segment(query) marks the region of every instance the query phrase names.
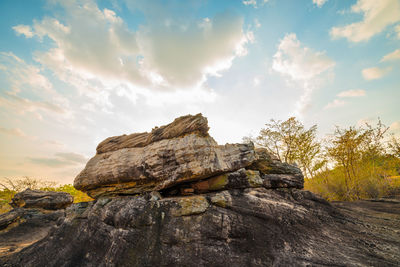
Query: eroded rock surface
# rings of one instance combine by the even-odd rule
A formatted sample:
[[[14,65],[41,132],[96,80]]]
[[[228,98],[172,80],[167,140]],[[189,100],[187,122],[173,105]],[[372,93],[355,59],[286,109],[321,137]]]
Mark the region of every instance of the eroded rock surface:
[[[18,208],[6,213],[0,215],[0,258],[9,256],[20,251],[24,248],[31,245],[47,236],[53,226],[55,226],[58,220],[65,217],[64,210],[60,210],[43,212],[45,210],[39,209],[28,209]],[[1,266],[1,259],[0,264]]]
[[[19,193],[15,194],[10,204],[14,208],[38,208],[50,210],[62,209],[73,203],[73,198],[70,194],[63,192],[55,192],[36,190],[27,189]]]
[[[96,149],[98,154],[114,151],[124,148],[144,147],[154,142],[166,139],[170,139],[182,136],[191,133],[195,133],[201,136],[208,136],[208,132],[209,128],[207,119],[200,114],[194,115],[195,116],[189,115],[183,116],[176,119],[171,123],[167,125],[155,128],[149,133],[146,132],[142,133],[135,133],[128,135],[110,137],[101,142]]]
[[[218,175],[223,173],[235,171],[251,164],[256,159],[253,144],[234,144],[218,145],[212,137],[208,136],[207,120],[199,114],[195,116],[185,116],[177,119],[169,125],[158,128],[152,131],[147,138],[151,141],[135,146],[127,141],[119,141],[120,137],[116,138],[117,141],[104,140],[101,151],[109,151],[97,154],[88,162],[85,168],[76,178],[74,182],[74,187],[88,193],[91,197],[96,198],[107,195],[136,194],[156,190],[161,190],[175,185]],[[119,144],[108,149],[103,149],[107,144]]]
[[[296,189],[280,189],[248,188],[219,191],[200,195],[166,198],[152,201],[150,195],[109,198],[103,198],[78,208],[74,205],[67,209],[67,216],[54,227],[47,237],[11,256],[3,258],[2,266],[397,266],[400,260],[399,207],[382,211],[369,209],[369,203],[363,205],[365,213],[358,212],[355,203],[351,212],[346,210],[350,207],[342,203],[336,208],[310,192]],[[384,221],[390,216],[385,213],[390,213],[391,223]],[[368,217],[373,211],[374,219]]]

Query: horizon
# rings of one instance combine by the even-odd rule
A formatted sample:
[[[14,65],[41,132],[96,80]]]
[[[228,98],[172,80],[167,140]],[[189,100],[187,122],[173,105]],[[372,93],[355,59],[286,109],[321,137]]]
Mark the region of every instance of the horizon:
[[[208,118],[210,134],[220,144],[241,142],[244,136],[255,135],[270,119],[283,120],[295,115],[307,127],[317,124],[320,137],[332,132],[335,125],[343,127],[376,122],[379,117],[394,135],[400,136],[399,100],[400,96],[400,0],[354,0],[350,1],[320,0],[287,1],[279,0],[213,1],[91,1],[17,1],[5,0],[0,3],[0,29],[3,37],[0,44],[0,177],[30,176],[69,184],[95,153],[96,145],[107,137],[145,131],[172,122],[174,118],[185,115],[201,113]]]

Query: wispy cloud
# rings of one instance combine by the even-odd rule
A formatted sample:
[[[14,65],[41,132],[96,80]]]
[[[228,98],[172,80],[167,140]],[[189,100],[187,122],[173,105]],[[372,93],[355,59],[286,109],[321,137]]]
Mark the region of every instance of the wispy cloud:
[[[28,112],[34,113],[37,118],[42,118],[43,113],[54,115],[54,114],[66,116],[70,115],[66,108],[70,102],[63,96],[58,93],[53,87],[53,85],[45,75],[43,75],[40,68],[34,65],[26,63],[26,62],[12,53],[0,52],[0,72],[4,74],[6,84],[4,90],[0,94],[0,107],[4,107],[8,112],[13,111],[16,113],[21,114]]]
[[[21,129],[17,128],[8,128],[0,127],[0,133],[9,135],[14,136],[22,137],[26,137],[26,135]]]
[[[363,13],[363,18],[361,21],[338,27],[333,27],[330,32],[331,36],[334,38],[347,38],[349,41],[354,42],[368,41],[370,38],[386,29],[388,26],[400,21],[400,2],[397,0],[383,0],[379,1],[373,0],[358,0],[356,4],[351,7],[351,12],[356,13]]]
[[[14,95],[9,93],[3,96],[0,95],[0,105],[9,108],[7,109],[12,109],[19,113],[30,112],[43,111],[47,111],[60,114],[68,112],[61,107],[55,104],[51,103],[47,101],[37,101],[31,100]]]
[[[326,0],[312,0],[315,5],[316,5],[320,8],[328,1]]]
[[[381,60],[381,62],[393,61],[400,60],[400,49],[398,49],[384,56]]]
[[[257,8],[261,6],[262,6],[270,0],[243,0],[242,3],[247,6],[252,6],[253,8]]]
[[[326,105],[324,108],[325,109],[330,109],[340,107],[346,104],[346,102],[342,100],[336,99]]]
[[[277,51],[273,57],[272,69],[296,82],[298,82],[302,85],[304,92],[297,104],[296,113],[302,113],[309,104],[312,92],[318,85],[317,79],[324,73],[334,68],[335,62],[326,55],[325,52],[315,51],[308,47],[301,44],[295,33],[285,34],[285,37],[280,41]]]
[[[397,39],[400,39],[400,24],[399,24],[395,27],[395,31],[397,35]]]
[[[32,38],[34,35],[34,34],[31,27],[27,25],[18,25],[11,28],[18,34],[16,35],[23,35],[28,38]]]
[[[27,63],[23,60],[14,54],[10,52],[0,52],[0,71],[3,71],[7,75],[12,91],[17,92],[22,91],[25,87],[29,86],[29,89],[37,92],[44,93],[50,93],[54,92],[51,83],[45,76],[41,74],[41,70],[36,66]]]
[[[382,78],[384,76],[389,73],[392,69],[391,67],[385,68],[374,67],[370,68],[367,68],[362,70],[362,74],[365,80],[374,80]]]
[[[355,89],[351,90],[343,91],[336,95],[339,97],[343,97],[341,98],[348,97],[358,97],[365,96],[366,93],[365,90],[359,89]]]
[[[85,156],[75,153],[57,153],[52,157],[29,157],[28,160],[33,163],[39,165],[43,165],[49,167],[56,167],[69,166],[83,164],[88,160]]]

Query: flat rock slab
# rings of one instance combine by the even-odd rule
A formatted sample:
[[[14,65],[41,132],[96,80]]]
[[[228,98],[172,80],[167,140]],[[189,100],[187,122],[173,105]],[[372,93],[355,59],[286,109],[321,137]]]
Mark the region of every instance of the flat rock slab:
[[[73,197],[69,194],[65,192],[57,192],[36,190],[26,189],[25,191],[15,194],[10,204],[14,208],[40,208],[50,210],[62,209],[73,203]]]
[[[124,148],[115,151],[98,154],[89,160],[84,170],[75,178],[74,187],[82,191],[87,192],[89,196],[95,198],[106,195],[135,194],[156,190],[161,190],[185,182],[194,181],[228,172],[234,171],[249,165],[256,159],[253,144],[236,144],[218,145],[213,138],[192,133],[184,136],[171,139],[166,139],[155,142],[143,147]]]

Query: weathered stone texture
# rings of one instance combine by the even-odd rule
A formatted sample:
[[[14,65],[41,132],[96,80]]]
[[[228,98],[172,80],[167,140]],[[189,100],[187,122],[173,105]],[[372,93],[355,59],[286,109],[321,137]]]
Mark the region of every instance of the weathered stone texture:
[[[3,258],[2,266],[198,266],[397,266],[400,259],[400,240],[396,231],[400,225],[394,218],[399,211],[392,208],[386,212],[393,212],[392,217],[387,217],[383,211],[362,210],[371,215],[374,211],[378,217],[366,216],[355,209],[346,215],[322,199],[309,192],[295,189],[279,189],[249,188],[220,191],[196,196],[167,198],[152,201],[146,196],[136,196],[112,198],[102,198],[86,206],[77,209],[72,206],[67,209],[67,216],[54,227],[47,237],[8,258]]]
[[[167,125],[155,128],[149,133],[146,132],[142,133],[135,133],[128,135],[110,137],[101,142],[96,149],[98,154],[114,151],[124,148],[144,147],[154,142],[166,139],[171,139],[192,133],[196,133],[200,136],[208,136],[208,132],[209,128],[207,119],[200,114],[195,115],[188,115],[177,118],[171,123]]]
[[[248,166],[256,159],[252,144],[228,144],[220,147],[210,136],[202,137],[195,134],[189,134],[182,137],[162,140],[143,147],[126,148],[110,152],[98,154],[89,161],[84,169],[76,178],[74,182],[75,188],[86,192],[92,197],[96,198],[102,195],[119,194],[134,194],[167,188],[180,183],[201,179],[236,170]]]
[[[63,192],[55,192],[36,190],[27,189],[19,193],[15,194],[10,204],[14,208],[40,208],[50,210],[62,209],[73,203],[73,198],[70,194]]]

